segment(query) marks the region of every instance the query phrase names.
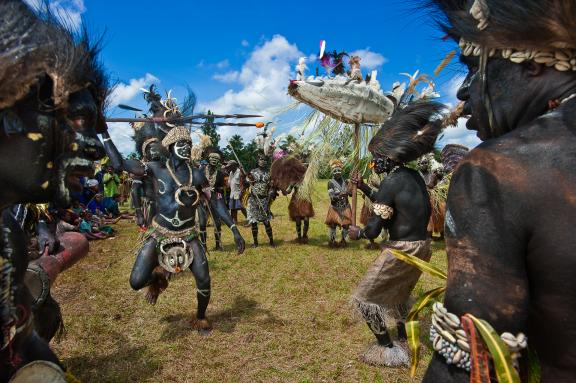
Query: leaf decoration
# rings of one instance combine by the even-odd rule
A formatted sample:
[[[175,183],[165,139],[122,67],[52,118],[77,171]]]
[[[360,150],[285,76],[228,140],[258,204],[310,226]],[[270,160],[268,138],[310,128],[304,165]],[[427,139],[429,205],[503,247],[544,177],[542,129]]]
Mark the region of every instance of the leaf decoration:
[[[420,324],[418,318],[419,313],[433,302],[432,299],[440,295],[445,291],[445,287],[439,287],[423,294],[412,307],[407,317],[405,326],[408,344],[412,354],[411,366],[410,373],[411,377],[415,377],[416,369],[419,363],[420,335]]]
[[[475,326],[479,331],[490,352],[493,361],[496,374],[499,383],[520,383],[520,378],[518,373],[513,366],[513,364],[511,356],[507,346],[493,328],[484,320],[477,318],[470,314],[465,314],[473,321]]]
[[[446,290],[446,286],[442,286],[424,293],[415,303],[412,307],[407,317],[407,321],[418,320],[418,316],[421,311],[432,303],[434,302],[432,300],[440,295]]]
[[[400,251],[392,249],[388,249],[395,257],[421,270],[421,271],[444,280],[447,280],[447,276],[445,272],[434,266],[430,263],[423,260],[415,256],[409,255]]]
[[[406,321],[405,326],[407,336],[408,346],[411,352],[412,356],[410,372],[410,376],[413,377],[415,376],[417,367],[419,362],[420,338],[420,323],[417,319],[413,321]]]

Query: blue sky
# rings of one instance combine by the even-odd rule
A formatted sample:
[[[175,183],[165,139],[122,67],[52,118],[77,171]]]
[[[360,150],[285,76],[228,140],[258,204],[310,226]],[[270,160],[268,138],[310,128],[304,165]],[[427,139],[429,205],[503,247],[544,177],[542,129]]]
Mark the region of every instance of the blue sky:
[[[383,89],[388,91],[394,81],[405,80],[399,73],[419,71],[431,74],[446,53],[455,48],[454,43],[442,41],[440,33],[431,26],[424,16],[413,11],[409,1],[337,1],[321,2],[299,1],[170,1],[50,0],[51,7],[58,12],[66,12],[72,24],[78,24],[82,18],[93,34],[105,33],[102,61],[113,79],[118,85],[113,95],[113,104],[124,103],[140,107],[145,107],[139,88],[155,82],[161,90],[173,89],[176,97],[182,99],[187,85],[194,90],[198,98],[197,112],[210,108],[217,113],[259,113],[276,122],[278,133],[289,131],[297,121],[298,112],[278,117],[277,112],[293,101],[286,94],[288,80],[294,77],[294,68],[300,55],[309,57],[308,67],[312,73],[317,65],[313,61],[321,39],[327,40],[327,49],[360,53],[364,70],[376,69]],[[455,91],[465,71],[455,60],[435,81],[446,103],[455,103]],[[446,131],[442,143],[457,142],[472,146],[479,142],[461,126]],[[113,137],[124,153],[131,151],[130,129],[126,124],[116,124],[110,127]],[[235,133],[241,133],[247,140],[255,136],[255,131],[223,128],[221,132],[224,139]],[[130,116],[118,108],[112,108],[109,113],[114,116]],[[31,4],[40,0],[26,0]],[[307,110],[299,108],[300,115]]]

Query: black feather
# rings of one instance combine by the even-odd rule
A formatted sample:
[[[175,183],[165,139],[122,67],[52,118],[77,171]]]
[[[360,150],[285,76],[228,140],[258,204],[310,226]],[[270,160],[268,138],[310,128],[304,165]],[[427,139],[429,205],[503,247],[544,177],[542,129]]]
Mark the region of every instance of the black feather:
[[[488,10],[488,26],[483,31],[477,28],[478,21],[473,18],[469,12],[474,0],[425,0],[420,2],[421,7],[427,11],[429,17],[435,20],[441,29],[457,40],[461,38],[493,48],[504,48],[550,50],[560,47],[576,49],[576,1],[566,0],[483,0]]]
[[[388,157],[399,163],[404,163],[409,162],[431,151],[434,147],[435,142],[441,130],[441,122],[438,118],[439,114],[446,107],[440,103],[425,101],[415,101],[404,108],[396,111],[388,121],[384,123],[369,144],[369,150],[373,155],[384,156]]]

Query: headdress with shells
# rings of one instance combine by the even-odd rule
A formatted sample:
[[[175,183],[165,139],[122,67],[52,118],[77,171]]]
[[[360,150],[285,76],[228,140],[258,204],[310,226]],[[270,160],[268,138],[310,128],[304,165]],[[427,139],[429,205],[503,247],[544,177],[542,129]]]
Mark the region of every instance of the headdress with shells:
[[[436,19],[444,30],[458,42],[464,56],[480,56],[484,48],[490,57],[501,57],[517,64],[529,60],[552,67],[560,71],[576,70],[576,6],[576,2],[563,0],[471,0],[465,1],[443,0],[426,1],[435,11]]]
[[[182,126],[178,126],[171,129],[162,140],[162,146],[167,149],[173,144],[179,141],[183,141],[183,140],[187,141],[192,142],[190,131],[186,128]]]

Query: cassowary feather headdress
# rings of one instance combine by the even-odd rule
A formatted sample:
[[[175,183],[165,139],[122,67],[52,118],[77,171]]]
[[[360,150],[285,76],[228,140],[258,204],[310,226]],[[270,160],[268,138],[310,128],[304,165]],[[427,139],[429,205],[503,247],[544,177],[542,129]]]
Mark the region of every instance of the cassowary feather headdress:
[[[416,101],[403,108],[396,111],[389,120],[384,123],[370,142],[368,149],[375,156],[384,156],[400,163],[405,163],[416,159],[432,150],[434,146],[436,139],[442,128],[440,120],[436,118],[445,107],[439,103],[427,101]]]
[[[0,5],[0,85],[0,109],[11,107],[29,93],[31,89],[47,78],[51,81],[52,89],[51,106],[56,109],[65,108],[70,94],[89,88],[101,112],[104,108],[105,99],[108,94],[108,81],[97,59],[100,44],[91,44],[85,30],[79,34],[73,33],[47,10],[39,10],[37,14],[21,0],[1,0]],[[104,120],[100,117],[101,121],[97,121],[99,130],[104,128]]]

